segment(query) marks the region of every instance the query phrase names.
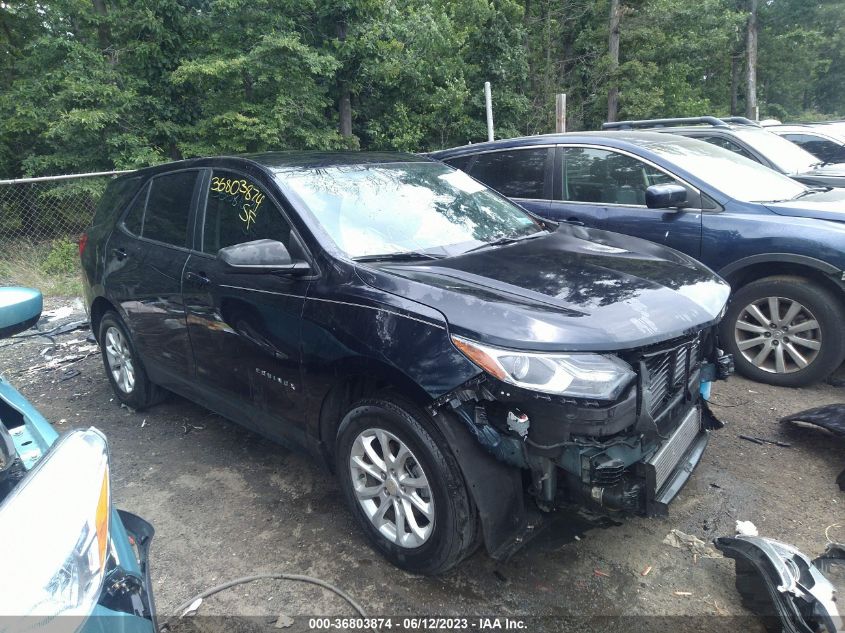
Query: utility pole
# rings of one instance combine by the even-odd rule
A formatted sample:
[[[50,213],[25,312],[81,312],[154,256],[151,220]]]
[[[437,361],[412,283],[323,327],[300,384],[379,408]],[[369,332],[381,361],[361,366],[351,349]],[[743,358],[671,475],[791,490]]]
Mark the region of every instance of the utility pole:
[[[758,0],[749,0],[749,16],[747,26],[747,49],[746,104],[746,117],[755,121],[759,120],[759,111],[757,99],[757,51],[758,29],[757,18]]]
[[[566,133],[566,93],[556,94],[555,122],[556,120],[555,131],[558,133]]]
[[[484,85],[484,89],[486,112],[487,129],[488,141],[494,141],[494,132],[493,117],[492,104],[491,85],[489,81],[486,81]]]
[[[609,32],[609,44],[610,72],[611,76],[608,94],[608,107],[607,120],[610,122],[617,121],[619,92],[616,73],[619,65],[620,26],[621,12],[620,0],[610,0],[610,7]]]

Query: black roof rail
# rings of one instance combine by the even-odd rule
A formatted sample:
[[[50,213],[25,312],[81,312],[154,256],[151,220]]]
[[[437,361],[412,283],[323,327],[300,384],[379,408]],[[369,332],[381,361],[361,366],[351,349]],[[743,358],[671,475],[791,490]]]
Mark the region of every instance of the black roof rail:
[[[699,117],[673,118],[629,121],[609,122],[602,124],[602,130],[619,130],[643,128],[668,127],[689,124],[701,124],[705,123],[715,127],[729,127],[727,122],[712,116],[703,116]]]
[[[739,116],[731,116],[729,117],[723,117],[721,120],[725,122],[738,124],[745,125],[749,125],[758,127],[762,127],[759,122],[751,120],[745,117]]]

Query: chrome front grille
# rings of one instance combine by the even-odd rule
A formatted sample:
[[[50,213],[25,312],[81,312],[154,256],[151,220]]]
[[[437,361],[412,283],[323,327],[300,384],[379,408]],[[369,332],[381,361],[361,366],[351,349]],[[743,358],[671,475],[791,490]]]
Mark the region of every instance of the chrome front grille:
[[[659,491],[668,478],[675,469],[678,463],[695,439],[701,428],[701,416],[700,409],[696,407],[689,412],[687,416],[672,435],[658,450],[648,463],[654,467],[655,473],[655,491]]]
[[[699,364],[700,350],[699,336],[672,349],[654,354],[645,358],[645,365],[648,372],[646,387],[650,394],[648,405],[649,412],[653,418],[657,418],[683,385],[686,369],[687,355],[690,355],[690,370],[694,368]]]

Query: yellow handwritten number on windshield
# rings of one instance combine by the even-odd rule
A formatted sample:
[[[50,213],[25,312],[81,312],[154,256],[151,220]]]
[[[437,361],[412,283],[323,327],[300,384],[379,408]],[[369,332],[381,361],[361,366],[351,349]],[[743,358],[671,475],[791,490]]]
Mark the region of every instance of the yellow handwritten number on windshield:
[[[265,198],[264,194],[255,186],[243,179],[228,179],[215,176],[211,179],[210,191],[222,198],[229,197],[234,206],[240,206],[241,210],[238,217],[245,225],[247,232],[256,221],[259,208]]]

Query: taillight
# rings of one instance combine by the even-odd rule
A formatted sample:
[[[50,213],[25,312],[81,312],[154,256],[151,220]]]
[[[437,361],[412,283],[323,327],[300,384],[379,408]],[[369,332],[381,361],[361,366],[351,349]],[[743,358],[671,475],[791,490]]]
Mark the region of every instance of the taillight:
[[[80,237],[78,242],[79,252],[80,257],[82,256],[85,250],[87,245],[88,239],[87,233],[83,233]]]

